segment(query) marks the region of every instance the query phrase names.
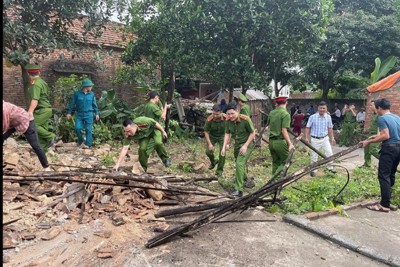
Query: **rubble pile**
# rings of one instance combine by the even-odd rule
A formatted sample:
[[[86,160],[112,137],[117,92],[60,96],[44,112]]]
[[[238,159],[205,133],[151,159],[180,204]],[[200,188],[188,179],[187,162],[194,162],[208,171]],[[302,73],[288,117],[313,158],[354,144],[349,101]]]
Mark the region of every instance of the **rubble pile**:
[[[106,220],[116,227],[124,224],[128,221],[145,222],[155,219],[154,213],[159,209],[159,205],[176,205],[187,200],[192,196],[201,195],[218,197],[219,195],[194,185],[193,181],[170,175],[164,175],[162,161],[151,160],[149,170],[153,175],[144,173],[137,160],[137,155],[131,155],[128,162],[124,163],[120,168],[123,172],[118,173],[102,165],[102,158],[112,152],[112,147],[108,145],[90,149],[79,148],[75,143],[70,143],[48,150],[47,155],[52,171],[44,172],[37,157],[28,144],[19,144],[10,137],[3,146],[3,249],[17,249],[31,244],[40,240],[51,240],[60,234],[63,230],[73,234],[74,230],[68,225],[85,224],[95,224]],[[101,230],[96,235],[106,238],[110,238],[112,230]],[[164,231],[169,227],[165,223],[157,223],[154,231]],[[99,257],[109,257],[109,253],[100,250]]]

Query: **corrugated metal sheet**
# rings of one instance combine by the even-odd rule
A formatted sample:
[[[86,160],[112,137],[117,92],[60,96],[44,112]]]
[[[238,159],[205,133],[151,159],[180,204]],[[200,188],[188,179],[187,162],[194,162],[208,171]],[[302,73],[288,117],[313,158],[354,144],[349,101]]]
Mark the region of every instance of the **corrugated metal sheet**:
[[[246,96],[248,100],[248,101],[259,100],[268,100],[268,98],[262,91],[250,89],[246,91]]]

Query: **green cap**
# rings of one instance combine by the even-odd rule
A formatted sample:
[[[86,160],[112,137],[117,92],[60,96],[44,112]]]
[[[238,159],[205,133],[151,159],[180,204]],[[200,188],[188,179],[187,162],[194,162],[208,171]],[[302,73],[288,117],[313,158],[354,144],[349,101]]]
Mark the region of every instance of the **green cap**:
[[[27,64],[25,67],[26,70],[39,70],[41,69],[39,65],[35,64]]]
[[[91,87],[95,85],[93,83],[90,79],[86,78],[82,81],[82,88],[85,87]]]
[[[247,102],[247,100],[246,96],[241,93],[237,92],[234,92],[234,98],[239,99],[243,102]]]

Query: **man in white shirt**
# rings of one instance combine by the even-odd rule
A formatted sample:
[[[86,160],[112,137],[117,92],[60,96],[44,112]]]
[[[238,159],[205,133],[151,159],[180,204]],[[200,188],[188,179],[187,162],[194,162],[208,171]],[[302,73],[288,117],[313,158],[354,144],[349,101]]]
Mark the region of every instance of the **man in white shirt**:
[[[361,108],[361,111],[357,113],[356,120],[356,121],[360,123],[365,121],[365,115],[366,117],[365,110],[364,108]]]
[[[331,144],[334,145],[336,144],[334,137],[333,130],[333,126],[331,117],[327,113],[327,102],[321,101],[318,105],[318,111],[314,115],[310,116],[305,129],[305,137],[307,142],[310,142],[311,145],[318,150],[323,148],[325,156],[328,157],[333,154]],[[312,151],[311,156],[311,163],[317,162],[318,156],[316,152]],[[328,165],[328,170],[334,174],[335,172],[332,165]],[[309,174],[313,177],[317,174],[313,171]]]

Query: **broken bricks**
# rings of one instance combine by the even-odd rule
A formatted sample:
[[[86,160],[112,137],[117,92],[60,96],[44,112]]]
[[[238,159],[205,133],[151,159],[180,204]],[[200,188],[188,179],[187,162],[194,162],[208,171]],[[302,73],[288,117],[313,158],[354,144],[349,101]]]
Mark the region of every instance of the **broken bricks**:
[[[49,229],[45,231],[40,234],[40,238],[43,240],[51,240],[53,239],[61,233],[61,229],[59,227],[55,227],[50,229]]]

